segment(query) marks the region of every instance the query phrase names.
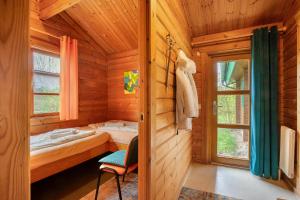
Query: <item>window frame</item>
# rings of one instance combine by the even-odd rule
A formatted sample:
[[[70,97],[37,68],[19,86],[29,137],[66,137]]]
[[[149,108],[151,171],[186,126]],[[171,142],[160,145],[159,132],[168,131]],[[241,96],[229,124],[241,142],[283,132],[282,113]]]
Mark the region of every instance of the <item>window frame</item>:
[[[31,83],[30,89],[31,93],[31,115],[29,115],[33,118],[34,117],[42,117],[59,116],[59,112],[43,113],[34,113],[34,97],[35,95],[48,96],[52,96],[50,95],[56,96],[60,96],[60,92],[56,93],[44,93],[34,92],[34,88],[33,81],[34,74],[51,75],[49,76],[59,77],[60,80],[61,78],[61,77],[60,73],[55,73],[39,71],[40,70],[34,70],[33,61],[33,53],[35,52],[50,56],[60,58],[60,57],[59,53],[56,53],[49,51],[43,49],[43,50],[35,48],[31,48],[31,62],[30,67],[31,65],[31,71],[30,75]]]

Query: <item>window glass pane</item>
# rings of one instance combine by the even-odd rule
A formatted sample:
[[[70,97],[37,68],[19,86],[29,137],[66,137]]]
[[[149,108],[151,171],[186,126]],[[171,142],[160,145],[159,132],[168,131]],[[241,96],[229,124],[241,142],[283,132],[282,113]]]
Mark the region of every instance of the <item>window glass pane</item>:
[[[218,128],[217,143],[217,156],[224,157],[229,157],[241,159],[248,159],[248,155],[249,147],[248,149],[249,141],[249,131],[244,129],[234,129]]]
[[[238,124],[249,125],[249,121],[250,113],[249,109],[250,107],[250,100],[249,95],[218,95],[217,100],[217,122],[220,124]]]
[[[231,90],[249,90],[249,60],[247,59],[243,59],[241,60],[228,61],[222,62],[218,62],[217,65],[217,83],[218,91]]]
[[[55,73],[60,73],[60,58],[57,56],[49,55],[38,52],[33,52],[33,64],[34,70],[42,71],[46,72]]]
[[[43,74],[35,73],[33,79],[33,84],[34,92],[39,93],[59,93],[60,89],[60,77],[56,76],[47,75]]]
[[[57,95],[34,95],[34,114],[49,113],[59,112],[59,96]]]

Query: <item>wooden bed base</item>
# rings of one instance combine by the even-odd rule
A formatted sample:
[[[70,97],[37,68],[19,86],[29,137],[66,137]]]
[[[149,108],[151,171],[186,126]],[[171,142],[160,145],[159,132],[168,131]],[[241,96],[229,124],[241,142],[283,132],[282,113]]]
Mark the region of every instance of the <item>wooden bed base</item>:
[[[77,165],[86,161],[102,154],[110,151],[114,151],[127,148],[127,144],[122,144],[111,142],[106,142],[106,143],[81,153],[76,154],[72,156],[49,163],[35,169],[31,169],[31,183],[33,183],[60,172],[69,168]]]

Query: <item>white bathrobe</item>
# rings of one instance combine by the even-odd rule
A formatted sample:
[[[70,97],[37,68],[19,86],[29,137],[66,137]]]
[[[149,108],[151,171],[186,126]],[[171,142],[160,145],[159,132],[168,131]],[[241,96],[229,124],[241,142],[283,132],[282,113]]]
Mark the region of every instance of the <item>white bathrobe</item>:
[[[196,72],[196,66],[195,62],[188,58],[182,50],[179,50],[177,59],[176,64],[176,81],[177,85],[176,98],[176,114],[177,128],[182,130],[183,129],[192,130],[192,118],[198,117],[199,113],[198,102],[198,98],[197,91],[193,77]]]

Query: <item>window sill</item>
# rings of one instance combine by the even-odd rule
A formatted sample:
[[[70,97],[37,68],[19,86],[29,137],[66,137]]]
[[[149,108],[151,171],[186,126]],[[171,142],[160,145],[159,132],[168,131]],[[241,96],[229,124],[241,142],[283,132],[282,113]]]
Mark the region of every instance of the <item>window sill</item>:
[[[53,124],[59,123],[72,122],[76,121],[79,119],[71,120],[60,120],[59,114],[55,114],[57,115],[43,115],[45,116],[39,115],[34,115],[30,117],[30,126],[37,126]]]
[[[43,116],[33,115],[35,116],[31,116],[30,120],[30,124],[31,126],[40,125],[56,123],[61,122],[60,117],[59,119],[59,115],[51,115]]]

